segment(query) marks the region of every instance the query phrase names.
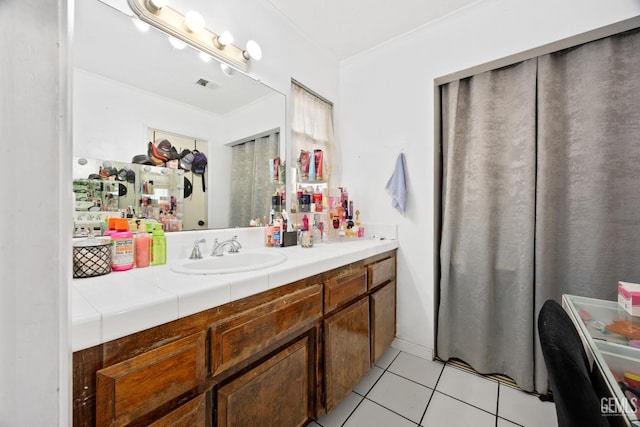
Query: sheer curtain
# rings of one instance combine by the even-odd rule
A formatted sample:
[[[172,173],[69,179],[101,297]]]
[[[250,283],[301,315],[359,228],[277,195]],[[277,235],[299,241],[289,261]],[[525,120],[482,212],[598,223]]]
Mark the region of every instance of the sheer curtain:
[[[523,390],[547,392],[547,373],[538,342],[536,324],[538,311],[547,298],[559,300],[564,293],[615,300],[617,280],[640,282],[640,79],[640,31],[634,30],[448,84],[442,87],[443,162],[440,302],[436,354],[443,359],[460,358],[482,373],[499,373],[511,377]]]
[[[304,150],[313,153],[314,149],[323,149],[324,175],[330,176],[332,166],[337,165],[334,156],[334,136],[333,105],[292,81],[291,88],[292,132],[293,146],[298,150]],[[293,152],[294,158],[298,158],[298,152]]]
[[[232,147],[232,169],[231,174],[234,178],[231,183],[230,227],[248,227],[252,218],[262,218],[269,215],[271,207],[271,197],[279,187],[279,183],[275,183],[270,178],[269,164],[268,159],[277,157],[279,152],[279,134],[275,133],[262,137]]]

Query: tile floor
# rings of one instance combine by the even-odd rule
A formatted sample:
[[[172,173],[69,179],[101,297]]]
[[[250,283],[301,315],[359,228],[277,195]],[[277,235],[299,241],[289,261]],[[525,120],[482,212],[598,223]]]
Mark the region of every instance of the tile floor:
[[[370,372],[332,412],[308,425],[312,427],[409,427],[413,426],[430,427],[448,426],[505,427],[521,426],[528,427],[557,427],[554,403],[541,401],[536,397],[509,386],[444,363],[426,360],[392,348],[377,363]]]

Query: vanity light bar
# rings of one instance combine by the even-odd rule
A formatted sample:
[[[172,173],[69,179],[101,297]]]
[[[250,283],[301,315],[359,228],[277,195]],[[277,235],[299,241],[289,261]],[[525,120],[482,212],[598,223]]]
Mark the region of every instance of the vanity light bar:
[[[185,25],[186,16],[168,6],[162,0],[128,0],[129,5],[134,13],[142,20],[170,35],[207,54],[244,72],[248,71],[248,63],[251,58],[243,49],[231,43],[223,45],[218,38],[226,39],[226,34],[216,34],[204,27],[204,21],[200,26],[199,18],[191,13],[189,23]]]

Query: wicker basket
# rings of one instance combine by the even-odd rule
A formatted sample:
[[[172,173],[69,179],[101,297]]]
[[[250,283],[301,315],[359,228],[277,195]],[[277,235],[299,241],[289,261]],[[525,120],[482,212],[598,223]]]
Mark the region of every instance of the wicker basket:
[[[73,278],[83,278],[100,276],[111,272],[111,255],[110,238],[98,238],[89,237],[89,238],[80,240],[73,243]]]

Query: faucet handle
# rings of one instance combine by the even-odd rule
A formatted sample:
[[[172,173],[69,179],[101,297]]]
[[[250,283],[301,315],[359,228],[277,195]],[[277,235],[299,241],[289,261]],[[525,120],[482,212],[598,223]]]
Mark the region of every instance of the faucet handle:
[[[199,240],[195,240],[193,249],[192,250],[191,254],[188,259],[201,259],[202,257],[201,251],[199,245],[199,243],[203,243],[207,241],[203,238]]]

